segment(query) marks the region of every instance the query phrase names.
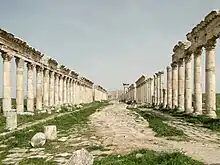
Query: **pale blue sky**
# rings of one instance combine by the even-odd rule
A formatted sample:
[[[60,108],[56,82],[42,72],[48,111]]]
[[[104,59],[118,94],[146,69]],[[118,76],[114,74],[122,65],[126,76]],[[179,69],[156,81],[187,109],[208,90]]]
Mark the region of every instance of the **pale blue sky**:
[[[0,27],[12,33],[26,41],[31,45],[46,54],[55,58],[59,62],[71,68],[75,71],[110,90],[121,88],[123,82],[133,83],[142,74],[151,75],[157,71],[163,69],[170,64],[173,46],[180,40],[186,39],[185,35],[197,24],[212,10],[220,6],[220,0],[116,0],[36,0],[0,0]],[[216,50],[216,60],[217,84],[220,84],[220,49]],[[220,91],[220,87],[218,85],[216,90]],[[1,68],[0,77],[3,74]],[[15,85],[15,76],[13,82]],[[2,69],[2,61],[0,66]],[[2,80],[0,85],[2,86]]]

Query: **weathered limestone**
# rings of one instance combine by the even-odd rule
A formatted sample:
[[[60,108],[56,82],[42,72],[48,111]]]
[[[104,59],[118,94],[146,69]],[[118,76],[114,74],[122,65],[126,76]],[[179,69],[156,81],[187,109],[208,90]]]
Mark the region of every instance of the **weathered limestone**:
[[[54,89],[55,85],[54,87],[55,83],[54,85],[55,80],[54,79],[54,74],[56,74],[52,71],[50,71],[49,74],[50,78],[49,83],[49,90],[50,88],[49,92],[50,90],[49,95],[49,106],[53,106],[54,104]]]
[[[163,104],[163,97],[164,99],[163,95],[164,83],[164,71],[161,71],[159,75],[160,75],[160,104]]]
[[[160,92],[161,94],[160,89],[161,87],[160,82],[161,82],[160,78],[161,80],[160,73],[159,71],[157,74],[156,72],[157,78],[157,105],[159,106],[161,102],[160,101],[161,99]]]
[[[47,125],[49,126],[44,126],[44,133],[47,140],[56,140],[57,138],[57,130],[56,125]]]
[[[181,59],[179,59],[178,64],[178,110],[179,112],[183,112],[185,110],[184,107],[184,70],[185,72],[184,67],[184,61],[181,57]]]
[[[28,62],[27,65],[27,71],[28,69],[27,73],[28,71],[27,76],[27,111],[30,112],[34,112],[34,95],[33,91],[34,93],[33,82],[34,84],[33,79],[33,73],[34,65],[32,63]]]
[[[0,52],[2,53],[3,63],[3,112],[4,116],[6,116],[6,112],[11,111],[11,95],[12,91],[11,82],[11,64],[12,56],[8,54],[5,52]]]
[[[193,112],[192,107],[192,87],[191,72],[192,72],[191,65],[191,54],[186,54],[184,58],[185,64],[185,112],[187,113],[191,113]]]
[[[44,69],[44,76],[43,74],[44,78],[43,77],[44,81],[43,94],[43,107],[46,108],[49,106],[49,70],[48,69]]]
[[[172,108],[172,71],[170,66],[168,66],[167,69],[167,108],[170,109]]]
[[[55,85],[54,98],[54,105],[57,106],[59,105],[59,80],[60,82],[59,78],[59,74],[56,73],[55,76]]]
[[[60,75],[59,80],[59,104],[62,105],[63,103],[63,77],[64,76]]]
[[[45,144],[46,140],[46,137],[44,133],[40,132],[38,133],[37,133],[32,137],[31,142],[31,146],[34,147],[41,147]]]
[[[216,112],[216,85],[215,68],[215,55],[214,53],[216,44],[216,40],[209,40],[205,46],[206,52],[206,75],[205,79],[206,83],[205,89],[206,93],[206,115],[212,118],[216,118],[217,117]]]
[[[176,109],[178,105],[177,99],[178,97],[178,84],[177,86],[178,82],[178,77],[177,66],[177,62],[176,64],[175,62],[171,64],[172,68],[172,109]]]
[[[202,82],[201,84],[202,72],[201,74],[202,70],[201,66],[202,64],[201,58],[202,56],[202,49],[197,49],[194,53],[194,101],[193,103],[194,107],[194,111],[195,115],[201,115],[202,113]]]
[[[157,104],[157,78],[156,73],[154,76],[153,74],[154,80],[154,93],[153,96],[154,94],[153,102],[153,106],[156,106]]]
[[[63,80],[63,102],[64,104],[67,103],[67,77],[64,77]]]
[[[15,58],[16,66],[16,109],[18,114],[23,113],[24,111],[24,60],[20,58]]]
[[[167,106],[167,90],[165,89],[163,89],[163,108],[165,109]]]
[[[36,83],[37,81],[36,86],[36,109],[40,111],[42,110],[42,82],[43,74],[42,76],[43,70],[43,68],[39,66],[36,66],[36,75],[37,73],[36,78]]]

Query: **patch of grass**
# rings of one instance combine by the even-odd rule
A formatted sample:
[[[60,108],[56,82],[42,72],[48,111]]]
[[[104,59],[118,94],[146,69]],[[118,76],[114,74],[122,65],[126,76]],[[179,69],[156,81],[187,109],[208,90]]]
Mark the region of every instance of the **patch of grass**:
[[[177,128],[170,126],[167,124],[163,122],[170,120],[166,117],[165,116],[154,113],[153,112],[145,111],[136,110],[136,112],[137,112],[149,122],[150,129],[151,127],[155,133],[156,131],[156,136],[160,137],[175,136],[186,136],[182,130],[178,130]]]
[[[108,151],[110,149],[107,149],[103,146],[99,145],[100,146],[91,146],[86,148],[89,152],[92,151],[97,150],[104,151]]]
[[[58,163],[51,161],[49,161],[45,162],[45,160],[41,158],[34,158],[30,159],[27,159],[23,160],[18,164],[21,165],[55,165]]]
[[[5,116],[4,118],[3,114],[0,113],[0,133],[5,131]]]
[[[75,124],[85,124],[88,120],[88,116],[95,112],[97,108],[100,108],[107,105],[107,103],[94,102],[89,105],[81,110],[76,112],[72,112],[59,117],[55,117],[54,119],[49,120],[42,124],[43,123],[38,124],[26,129],[19,131],[17,131],[8,135],[1,137],[0,136],[0,141],[5,141],[2,143],[7,145],[7,146],[4,150],[4,152],[0,154],[0,160],[4,159],[6,155],[9,150],[16,147],[20,148],[29,147],[30,145],[30,141],[34,134],[38,132],[43,132],[43,126],[41,125],[56,125],[58,131],[67,131],[75,126]],[[53,142],[46,142],[48,143],[44,146],[46,150],[48,148],[47,147],[52,149],[54,147],[50,144],[53,144]],[[12,135],[15,138],[9,139]]]
[[[219,117],[218,119],[212,119],[204,115],[200,115],[195,117],[184,113],[178,113],[177,111],[171,110],[159,110],[162,111],[164,113],[166,113],[172,116],[177,117],[187,122],[201,125],[203,127],[210,129],[214,131],[220,131],[220,121]]]
[[[178,152],[172,153],[168,153],[158,152],[150,150],[139,150],[141,151],[137,151],[130,154],[118,157],[117,155],[110,156],[106,156],[106,157],[100,160],[95,160],[94,165],[204,165],[204,164],[189,157],[183,154]],[[142,157],[138,158],[136,158],[136,154],[138,153],[142,154]]]

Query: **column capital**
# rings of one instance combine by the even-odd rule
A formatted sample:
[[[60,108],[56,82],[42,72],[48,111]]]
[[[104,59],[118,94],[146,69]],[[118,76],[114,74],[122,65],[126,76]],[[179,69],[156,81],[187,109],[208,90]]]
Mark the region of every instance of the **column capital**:
[[[54,76],[56,74],[54,73],[56,72],[49,70],[49,74],[50,76]]]
[[[177,68],[177,62],[173,62],[172,61],[171,66],[173,69],[176,68]]]
[[[184,58],[180,58],[178,61],[178,65],[182,65],[184,61]]]
[[[18,57],[16,57],[15,60],[16,66],[20,68],[23,67],[24,67],[24,60]]]
[[[36,65],[36,71],[39,72],[43,72],[43,67],[42,67],[38,65]]]
[[[189,62],[193,59],[192,58],[191,54],[186,54],[184,57],[185,62]]]
[[[215,39],[212,39],[208,40],[204,47],[206,47],[204,48],[208,51],[215,49],[216,45],[216,40]]]
[[[171,71],[171,67],[169,66],[168,65],[166,69],[168,70],[166,71]]]
[[[13,56],[8,54],[7,52],[2,52],[1,55],[3,59],[3,61],[11,61]]]
[[[54,72],[54,74],[55,78],[59,78],[60,76],[60,74],[56,72]]]
[[[195,57],[196,56],[200,56],[202,53],[202,47],[199,47],[195,49],[193,53]]]
[[[28,70],[32,70],[34,68],[34,64],[30,62],[27,62],[27,66]]]

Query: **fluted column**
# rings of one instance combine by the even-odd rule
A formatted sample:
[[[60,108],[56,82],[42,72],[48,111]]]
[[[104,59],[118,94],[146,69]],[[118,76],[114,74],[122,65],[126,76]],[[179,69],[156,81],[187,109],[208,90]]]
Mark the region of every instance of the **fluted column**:
[[[20,58],[15,58],[16,66],[16,109],[18,114],[20,114],[24,112],[24,60]]]
[[[144,91],[145,99],[145,103],[149,104],[147,103],[149,103],[148,100],[149,102],[148,93],[148,79],[145,80],[145,86],[144,84],[145,88],[145,93]]]
[[[216,40],[209,40],[205,46],[206,52],[206,77],[205,75],[206,83],[205,89],[206,93],[206,115],[212,118],[216,118],[217,117],[216,112],[216,85],[215,60],[215,54]]]
[[[153,102],[154,106],[157,105],[157,76],[156,75],[152,76],[154,77],[154,89],[153,93],[154,91],[154,95]]]
[[[70,103],[73,104],[73,81],[74,80],[70,79]]]
[[[68,83],[69,88],[68,97],[69,97],[68,102],[69,100],[69,104],[72,104],[72,96],[71,98],[72,94],[71,96],[72,91],[71,82],[72,81],[70,77]]]
[[[173,109],[177,108],[178,104],[177,100],[178,98],[178,77],[177,64],[178,63],[174,62],[171,64],[172,68],[172,109]]]
[[[53,100],[55,101],[54,104],[55,106],[59,105],[59,75],[57,72],[55,75],[55,88],[54,95],[55,99]]]
[[[170,66],[168,66],[167,69],[167,108],[170,109],[172,108],[172,71]]]
[[[191,71],[192,73],[191,64],[191,54],[187,55],[186,55],[184,59],[185,63],[185,112],[187,113],[191,113],[193,112],[192,107],[192,86],[191,73],[192,75]]]
[[[135,82],[134,85],[134,96],[133,96],[135,101],[137,101],[137,90]]]
[[[63,102],[64,104],[67,103],[67,77],[64,77],[63,80]]]
[[[67,102],[69,105],[70,101],[70,78],[68,78],[67,81]]]
[[[27,73],[28,71],[27,76],[27,111],[32,112],[34,112],[34,95],[33,91],[34,93],[33,82],[33,71],[34,65],[32,63],[28,62],[27,65]]]
[[[178,110],[179,112],[183,112],[185,110],[184,105],[184,70],[185,72],[184,67],[184,62],[182,57],[180,60],[179,58],[178,65]]]
[[[64,82],[63,79],[64,81],[64,77],[61,75],[60,74],[59,81],[59,103],[61,106],[64,102],[63,101],[64,90],[63,86]]]
[[[160,93],[160,87],[161,89],[160,80],[160,74],[158,71],[157,76],[157,104],[159,107],[161,98]]]
[[[5,52],[0,52],[2,53],[3,63],[3,113],[5,117],[7,115],[5,114],[9,111],[11,111],[11,97],[12,93],[11,78],[11,64],[12,56],[8,54]]]
[[[43,70],[43,68],[39,66],[36,66],[36,110],[37,110],[41,111],[42,109],[42,82],[43,74],[42,76]]]
[[[194,52],[194,113],[197,115],[201,115],[202,113],[202,81],[201,83],[202,75],[202,67],[201,69],[202,61],[201,62],[202,54],[202,49],[200,48],[198,49]]]
[[[164,109],[167,108],[167,89],[163,89],[163,107]]]
[[[149,102],[149,106],[152,106],[152,97],[153,87],[152,89],[153,85],[152,87],[153,83],[152,84],[153,80],[152,78],[149,78],[148,86],[148,90]]]
[[[164,73],[162,70],[160,73],[160,104],[163,104],[163,97],[164,99],[163,95],[164,91],[163,93],[164,85]]]
[[[50,79],[49,84],[50,84],[49,87],[50,90],[49,95],[49,99],[50,97],[49,102],[49,106],[54,106],[54,84],[55,86],[54,81],[55,81],[54,78],[54,74],[56,74],[52,71],[49,72]]]
[[[46,109],[49,105],[49,70],[45,68],[44,71],[44,81],[43,96],[43,105]]]

